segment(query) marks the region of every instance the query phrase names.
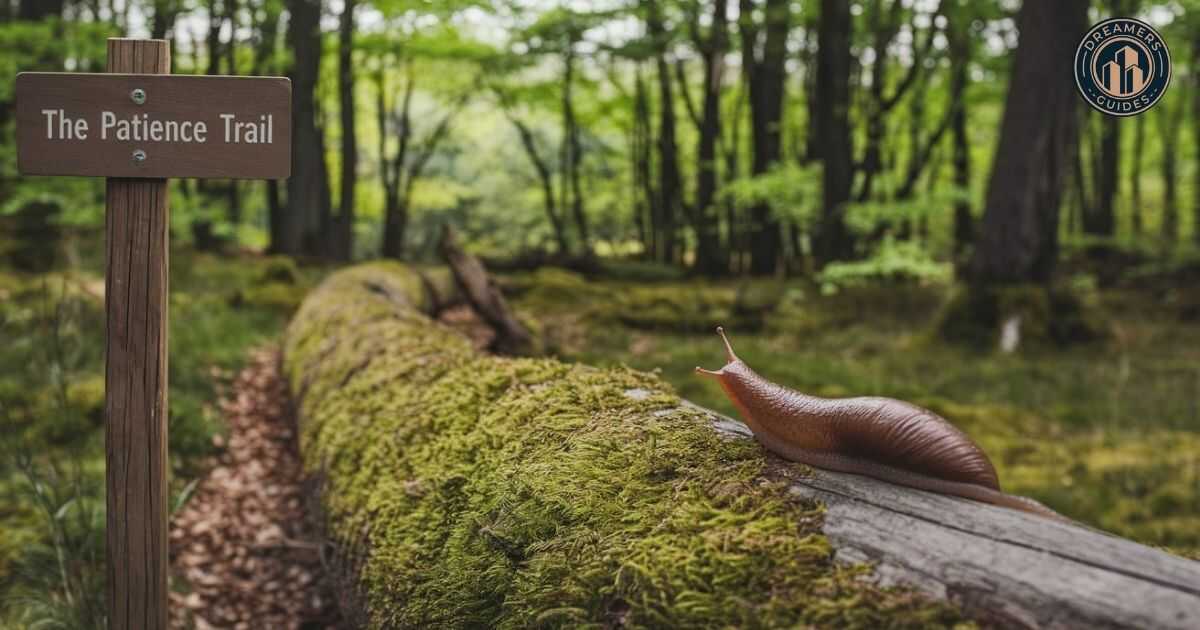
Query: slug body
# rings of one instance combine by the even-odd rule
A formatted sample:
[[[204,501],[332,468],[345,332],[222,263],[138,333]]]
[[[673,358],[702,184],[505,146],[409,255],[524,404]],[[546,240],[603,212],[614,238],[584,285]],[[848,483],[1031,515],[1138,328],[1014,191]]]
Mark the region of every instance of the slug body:
[[[760,444],[786,459],[829,470],[864,475],[905,486],[985,502],[1063,520],[1067,519],[1032,499],[1002,493],[994,466],[980,447],[965,434],[937,414],[907,402],[881,397],[829,399],[810,396],[765,380],[737,358],[722,329],[717,328],[725,344],[728,363],[717,372],[696,367],[696,372],[716,379],[737,408]]]

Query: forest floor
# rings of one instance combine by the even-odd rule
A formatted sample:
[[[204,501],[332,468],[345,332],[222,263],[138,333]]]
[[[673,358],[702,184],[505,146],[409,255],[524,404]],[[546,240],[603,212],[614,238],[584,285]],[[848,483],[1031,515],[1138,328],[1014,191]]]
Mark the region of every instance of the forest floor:
[[[102,628],[94,611],[104,609],[104,489],[103,412],[104,286],[101,251],[86,248],[103,239],[83,239],[70,258],[79,261],[67,268],[34,273],[0,266],[0,434],[0,541],[0,628],[26,628],[43,621],[53,627]],[[171,253],[169,397],[170,501],[173,517],[195,496],[200,479],[230,453],[230,428],[220,402],[244,364],[256,365],[254,349],[277,339],[301,299],[325,271],[298,267],[292,261],[249,254],[209,255],[178,248]]]
[[[738,414],[717,386],[693,373],[695,366],[716,369],[725,359],[715,326],[724,324],[740,357],[765,378],[811,394],[828,397],[879,395],[909,400],[947,417],[981,444],[997,466],[1005,491],[1034,497],[1070,517],[1114,533],[1193,557],[1200,557],[1200,317],[1196,308],[1199,286],[1179,290],[1140,279],[1133,288],[1084,291],[1089,316],[1101,322],[1105,337],[1088,343],[1060,345],[1028,333],[1019,350],[1007,355],[994,347],[971,348],[949,343],[939,334],[938,322],[961,289],[953,286],[863,287],[831,293],[800,282],[657,282],[588,281],[570,272],[547,269],[503,279],[516,308],[538,321],[552,351],[566,359],[601,366],[619,364],[658,372],[686,399],[730,415]]]
[[[220,406],[228,433],[214,467],[204,475],[187,503],[172,517],[170,525],[170,561],[178,588],[171,593],[172,628],[205,630],[216,628],[246,629],[260,627],[288,630],[336,628],[339,618],[332,587],[322,565],[322,540],[307,517],[306,491],[286,382],[280,372],[279,352],[271,347],[256,350],[222,398]]]
[[[623,364],[658,372],[686,399],[732,415],[736,412],[712,384],[694,377],[694,366],[719,367],[724,355],[713,328],[725,324],[740,356],[765,378],[821,396],[884,395],[914,401],[950,419],[977,440],[992,457],[1007,491],[1032,496],[1068,516],[1133,539],[1194,557],[1200,556],[1200,316],[1178,292],[1143,287],[1089,290],[1089,302],[1110,332],[1101,340],[1063,347],[1031,336],[1014,354],[949,344],[936,333],[938,320],[958,291],[955,286],[863,287],[832,293],[799,281],[707,281],[656,278],[590,279],[556,268],[499,277],[513,304],[561,359],[599,365]],[[0,628],[26,627],[36,619],[68,619],[102,600],[103,498],[103,282],[96,265],[85,263],[76,269],[35,274],[0,268],[0,430],[9,435],[0,470]],[[181,574],[225,549],[204,543],[215,514],[226,514],[219,498],[253,503],[255,513],[295,516],[294,477],[285,455],[286,430],[274,420],[279,401],[267,355],[255,350],[278,339],[294,308],[326,270],[297,268],[290,260],[247,255],[217,257],[181,250],[172,253],[170,383],[173,522],[185,538],[172,539],[174,561]],[[283,535],[243,515],[216,518],[242,534],[272,538],[243,545],[242,572],[252,559],[281,571],[283,583],[307,570],[319,582],[302,534],[282,527]],[[212,603],[201,579],[176,579],[174,596],[185,608]],[[460,310],[442,315],[444,322],[471,331],[471,315]],[[324,605],[291,598],[293,609],[322,618]],[[264,453],[284,477],[269,476],[252,462]],[[261,489],[279,483],[277,495]],[[221,605],[241,606],[235,596]]]

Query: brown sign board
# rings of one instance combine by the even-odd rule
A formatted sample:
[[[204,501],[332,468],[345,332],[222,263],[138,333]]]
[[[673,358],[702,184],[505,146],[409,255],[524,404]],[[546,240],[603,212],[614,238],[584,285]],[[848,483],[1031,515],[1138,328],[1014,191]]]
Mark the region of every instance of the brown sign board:
[[[287,78],[184,75],[41,73],[26,73],[17,76],[15,92],[19,173],[26,175],[95,176],[126,178],[204,178],[281,179],[291,176],[291,84]]]

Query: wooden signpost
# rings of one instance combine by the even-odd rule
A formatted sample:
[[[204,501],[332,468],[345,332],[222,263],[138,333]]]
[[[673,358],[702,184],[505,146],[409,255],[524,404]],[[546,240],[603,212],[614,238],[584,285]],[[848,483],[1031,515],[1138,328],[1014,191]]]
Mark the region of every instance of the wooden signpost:
[[[167,429],[168,177],[280,179],[290,176],[291,88],[286,78],[170,76],[170,48],[165,40],[109,39],[106,74],[22,73],[16,79],[16,111],[19,172],[28,175],[107,176],[106,211],[106,464],[108,595],[109,627],[115,629],[161,629],[167,625]]]

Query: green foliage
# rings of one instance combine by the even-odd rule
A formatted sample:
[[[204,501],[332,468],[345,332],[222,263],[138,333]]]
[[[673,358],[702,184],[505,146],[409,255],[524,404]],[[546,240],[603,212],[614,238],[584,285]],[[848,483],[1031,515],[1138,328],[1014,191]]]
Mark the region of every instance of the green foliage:
[[[14,586],[5,593],[0,603],[7,612],[8,619],[0,618],[0,624],[12,623],[14,627],[80,630],[91,628],[98,630],[106,629],[106,569],[104,561],[105,529],[104,498],[98,490],[104,486],[94,473],[86,475],[79,462],[74,460],[71,472],[63,472],[55,464],[38,465],[27,454],[5,453],[15,464],[23,504],[32,514],[30,525],[42,535],[35,537],[24,537],[24,545],[18,549],[4,549],[5,554],[14,554],[12,565],[4,568]]]
[[[910,241],[898,242],[888,235],[870,257],[858,261],[829,263],[817,275],[817,280],[824,292],[831,293],[846,287],[872,285],[892,286],[905,283],[922,284],[933,283],[944,284],[953,279],[953,264],[936,261],[925,247],[918,243]]]
[[[802,226],[812,227],[819,218],[822,206],[821,167],[818,163],[804,166],[789,162],[774,167],[770,172],[757,176],[740,178],[731,182],[722,190],[722,194],[730,198],[742,209],[747,209],[759,204],[768,204],[777,218]]]
[[[92,598],[103,597],[103,561],[85,546],[93,543],[103,548],[103,387],[104,282],[96,273],[83,270],[17,273],[0,268],[0,384],[0,431],[6,435],[0,463],[0,600],[0,627],[100,627],[104,608],[97,608]],[[240,364],[249,348],[273,340],[319,270],[299,268],[289,258],[224,258],[178,250],[171,253],[169,435],[174,490],[186,485],[204,456],[211,453],[213,434],[221,430],[214,404],[217,386]],[[250,297],[231,307],[231,297],[240,293]],[[69,560],[64,570],[55,563],[61,553]],[[81,474],[58,474],[55,470],[80,469]]]
[[[884,200],[853,203],[848,205],[845,215],[846,224],[854,232],[860,235],[870,235],[882,226],[888,226],[893,229],[904,222],[915,223],[945,214],[955,203],[962,202],[971,203],[970,192],[949,187],[922,197],[904,200]]]

